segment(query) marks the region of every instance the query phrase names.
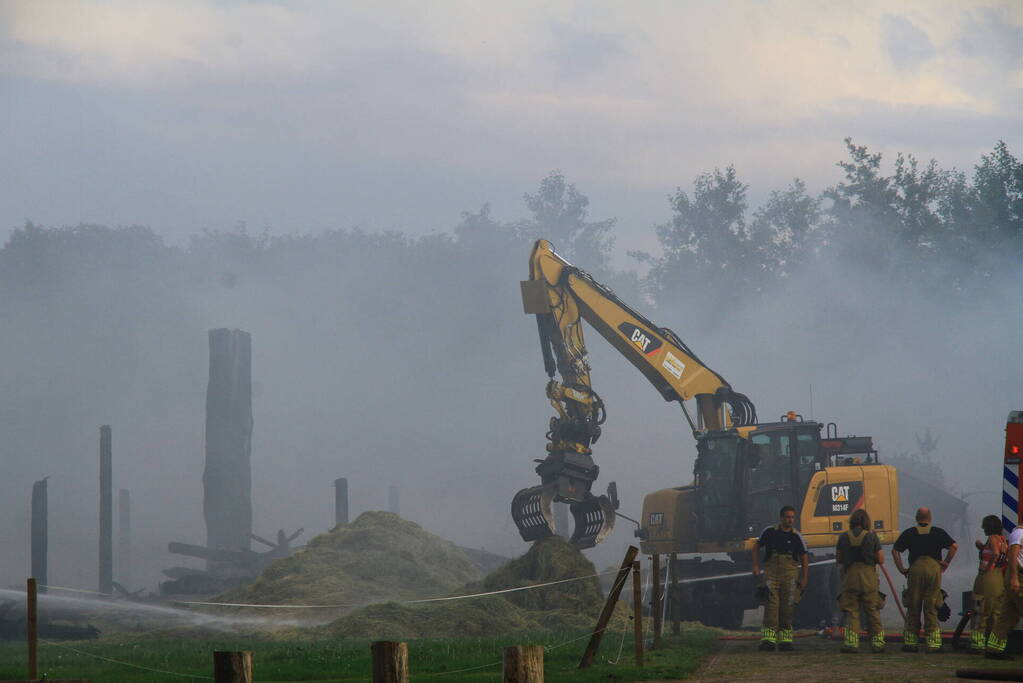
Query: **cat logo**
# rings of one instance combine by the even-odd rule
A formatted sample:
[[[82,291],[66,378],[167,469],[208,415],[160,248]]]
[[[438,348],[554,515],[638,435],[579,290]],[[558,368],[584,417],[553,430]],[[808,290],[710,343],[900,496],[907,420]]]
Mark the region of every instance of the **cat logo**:
[[[664,516],[662,512],[652,512],[649,516],[649,525],[652,526],[662,525]]]
[[[629,323],[622,323],[618,326],[618,330],[642,352],[647,355],[651,355],[655,352],[662,346],[662,342],[652,333]]]
[[[847,481],[845,482],[837,482],[820,489],[814,514],[820,516],[848,515],[864,504],[864,486],[862,481]]]

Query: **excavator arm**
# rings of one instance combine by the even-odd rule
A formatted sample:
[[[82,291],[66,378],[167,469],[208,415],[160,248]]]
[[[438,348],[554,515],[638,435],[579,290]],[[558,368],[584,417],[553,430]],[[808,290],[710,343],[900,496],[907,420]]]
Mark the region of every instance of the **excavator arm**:
[[[716,429],[755,424],[756,414],[753,405],[744,395],[735,393],[722,377],[704,365],[672,330],[658,327],[619,299],[612,291],[560,257],[546,240],[537,240],[530,257],[530,279],[521,283],[524,312],[536,315],[545,369],[549,377],[546,392],[557,414],[551,418],[546,457],[536,468],[543,484],[522,490],[513,499],[512,515],[524,540],[531,541],[556,533],[551,503],[567,502],[575,520],[572,542],[582,548],[594,546],[613,529],[617,499],[612,483],[607,495],[595,496],[590,490],[600,471],[593,461],[591,446],[599,438],[605,415],[604,404],[592,387],[582,324],[584,320],[645,375],[666,401],[678,401],[694,433],[697,429],[683,402],[695,398],[701,428]]]

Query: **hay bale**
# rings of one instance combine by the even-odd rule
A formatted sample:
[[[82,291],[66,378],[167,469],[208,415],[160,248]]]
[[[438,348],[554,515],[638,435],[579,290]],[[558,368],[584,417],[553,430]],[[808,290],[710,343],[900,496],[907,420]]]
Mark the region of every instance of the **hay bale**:
[[[467,592],[482,592],[526,586],[595,574],[596,569],[580,550],[559,536],[551,536],[534,543],[528,552],[486,576],[480,583],[468,587]],[[570,612],[595,616],[600,612],[604,599],[604,595],[597,577],[544,588],[507,594],[507,599],[514,604],[530,611],[566,610]]]
[[[384,604],[359,609],[319,629],[319,634],[334,637],[401,639],[486,636],[500,634],[551,632],[556,633],[582,632],[592,628],[604,602],[604,595],[596,577],[558,585],[488,597],[416,605]],[[595,567],[579,550],[558,536],[536,542],[524,555],[509,562],[480,581],[467,584],[452,594],[465,595],[533,585],[594,574]],[[627,610],[620,604],[611,628],[620,629],[627,618]]]
[[[267,566],[255,582],[219,596],[216,601],[270,604],[363,604],[446,595],[479,576],[478,569],[455,544],[428,532],[418,525],[389,512],[376,511],[363,513],[351,524],[339,525],[327,533],[317,536],[291,556],[275,561]]]
[[[318,634],[333,637],[400,640],[426,638],[482,637],[500,634],[535,632],[543,629],[527,612],[500,598],[493,597],[455,603],[442,603],[422,605],[405,605],[390,603],[362,608],[318,630]]]

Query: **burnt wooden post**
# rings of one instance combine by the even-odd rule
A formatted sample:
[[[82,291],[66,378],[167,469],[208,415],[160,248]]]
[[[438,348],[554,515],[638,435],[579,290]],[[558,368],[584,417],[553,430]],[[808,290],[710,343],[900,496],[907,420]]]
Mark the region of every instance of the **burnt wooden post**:
[[[33,483],[31,502],[31,575],[39,582],[39,591],[45,593],[48,582],[48,492],[47,477]]]
[[[525,645],[523,646],[506,646],[503,650],[503,664],[502,683],[544,683],[544,647],[540,645]]]
[[[670,587],[669,590],[669,609],[672,621],[672,631],[673,635],[679,635],[681,631],[680,588],[678,579],[677,554],[672,552],[669,556]]]
[[[633,562],[639,551],[637,547],[629,545],[621,566],[615,578],[595,627],[580,662],[579,668],[583,669],[590,666],[600,645],[601,640],[609,622],[632,567]]]
[[[29,578],[27,581],[27,607],[26,622],[27,630],[26,634],[27,640],[27,655],[28,659],[27,666],[29,679],[36,679],[38,675],[37,652],[37,583],[35,578]]]
[[[408,683],[409,679],[408,660],[408,646],[405,642],[383,641],[378,641],[371,644],[372,658],[372,683]]]
[[[347,478],[339,478],[334,481],[335,493],[335,525],[348,524],[349,522],[348,481]]]
[[[111,594],[113,590],[112,584],[113,574],[112,515],[112,434],[110,425],[100,426],[100,499],[99,522],[100,526],[99,543],[99,575],[98,592],[106,594]]]
[[[642,589],[641,566],[639,561],[634,561],[632,565],[633,587],[633,596],[635,659],[637,666],[642,667],[643,665],[644,650],[642,616]]]
[[[663,606],[661,592],[660,561],[660,554],[656,553],[651,556],[651,608],[653,623],[653,641],[651,649],[657,649],[661,646]]]
[[[117,575],[119,584],[129,591],[132,583],[131,569],[132,567],[131,546],[130,505],[130,492],[126,489],[120,489],[118,501],[118,570]]]
[[[251,651],[214,651],[214,683],[253,683],[253,663]]]
[[[251,477],[251,442],[253,426],[251,383],[251,339],[249,333],[239,330],[215,329],[209,331],[209,379],[206,397],[204,496],[203,507],[207,533],[207,547],[211,549],[234,550],[249,550],[252,530]],[[207,560],[208,570],[221,565],[215,560]]]
[[[396,515],[400,514],[398,486],[391,485],[389,488],[388,503],[388,510]]]

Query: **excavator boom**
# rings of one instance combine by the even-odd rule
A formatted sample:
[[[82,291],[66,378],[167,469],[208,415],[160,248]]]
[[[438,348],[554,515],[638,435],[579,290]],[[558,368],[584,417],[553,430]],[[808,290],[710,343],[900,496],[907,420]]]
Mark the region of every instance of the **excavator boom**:
[[[678,401],[694,434],[697,428],[685,407],[684,400],[695,399],[701,426],[709,430],[756,424],[756,410],[746,397],[733,391],[723,378],[704,364],[673,331],[657,326],[622,301],[609,289],[558,255],[547,240],[537,240],[530,255],[530,279],[521,283],[524,312],[536,316],[545,370],[549,378],[546,393],[557,415],[551,419],[546,456],[536,468],[543,484],[518,491],[512,502],[512,516],[524,540],[533,541],[555,533],[552,502],[568,503],[576,524],[571,541],[580,547],[592,547],[612,531],[618,502],[612,486],[607,495],[595,496],[590,489],[600,470],[593,460],[591,446],[599,438],[605,417],[604,404],[592,386],[582,324],[584,320],[637,368],[667,401]]]

